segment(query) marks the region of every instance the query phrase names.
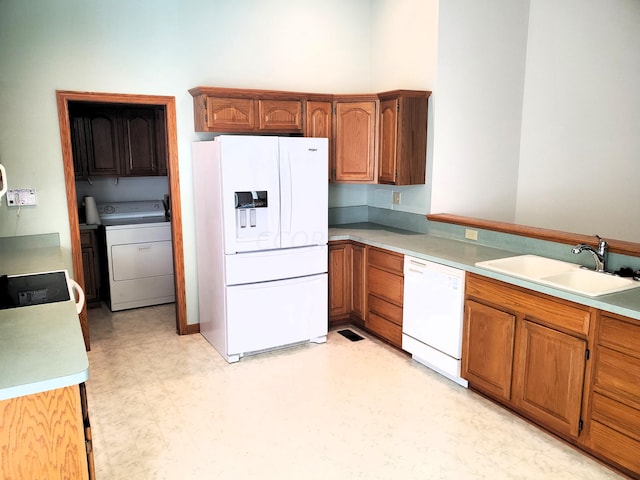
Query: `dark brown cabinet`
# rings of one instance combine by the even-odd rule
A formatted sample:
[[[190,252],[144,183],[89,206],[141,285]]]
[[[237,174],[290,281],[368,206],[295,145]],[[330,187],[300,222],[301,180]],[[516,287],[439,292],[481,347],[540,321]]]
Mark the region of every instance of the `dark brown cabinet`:
[[[85,102],[78,102],[69,104],[72,146],[76,179],[99,177],[142,176],[167,175],[166,130],[164,107],[158,106],[133,106],[117,104],[97,104]]]
[[[85,299],[88,307],[93,306],[100,303],[100,268],[99,251],[97,241],[97,236],[94,230],[81,230],[80,234],[84,280],[84,287]]]

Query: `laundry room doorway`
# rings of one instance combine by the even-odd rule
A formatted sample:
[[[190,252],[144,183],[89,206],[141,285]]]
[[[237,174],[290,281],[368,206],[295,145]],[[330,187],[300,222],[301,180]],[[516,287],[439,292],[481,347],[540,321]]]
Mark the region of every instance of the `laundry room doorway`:
[[[76,186],[76,175],[74,164],[69,104],[80,102],[157,106],[164,109],[166,126],[166,140],[167,172],[171,218],[170,216],[175,285],[176,331],[179,335],[197,332],[197,325],[193,326],[187,325],[183,244],[177,139],[175,97],[167,96],[61,91],[56,91],[65,179],[74,275],[81,286],[85,287],[85,278],[83,270],[83,259],[79,220]],[[87,308],[80,313],[80,321],[87,350],[90,350],[90,335]]]

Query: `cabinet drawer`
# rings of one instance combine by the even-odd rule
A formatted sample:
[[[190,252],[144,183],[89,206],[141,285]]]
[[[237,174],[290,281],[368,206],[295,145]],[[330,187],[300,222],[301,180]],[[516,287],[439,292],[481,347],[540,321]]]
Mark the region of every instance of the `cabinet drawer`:
[[[403,312],[402,308],[391,303],[385,301],[373,295],[369,295],[368,301],[369,311],[380,315],[400,326],[402,325],[402,318]]]
[[[536,292],[527,291],[499,281],[468,273],[465,292],[467,296],[481,299],[483,303],[489,302],[498,305],[503,309],[507,309],[515,312],[525,313],[526,319],[568,333],[574,333],[584,337],[588,334],[590,321],[590,312],[588,308],[554,297]]]
[[[390,301],[398,305],[402,305],[403,297],[403,278],[397,275],[380,269],[375,267],[369,266],[368,270],[367,281],[369,293],[377,295]]]
[[[402,330],[400,326],[370,311],[367,320],[366,325],[368,329],[382,337],[397,347],[401,347],[402,339]]]
[[[605,392],[610,396],[614,398],[633,405],[640,409],[640,359],[632,357],[610,349],[606,347],[598,347],[595,362],[596,369],[594,387],[596,391]]]
[[[403,273],[404,256],[386,251],[370,247],[368,254],[368,264],[379,267],[379,268],[402,275]]]
[[[640,442],[640,411],[616,401],[606,396],[594,393],[592,401],[592,412],[591,416],[592,420],[596,421],[627,435]]]
[[[237,131],[241,132],[254,130],[256,126],[255,121],[255,102],[253,99],[241,98],[232,98],[208,97],[206,102],[207,114],[207,127],[212,131]]]
[[[640,322],[636,321],[636,324],[621,321],[609,316],[603,315],[600,320],[598,344],[609,347],[615,350],[629,354],[636,357],[640,356],[640,351],[638,347],[640,344]]]
[[[302,120],[302,100],[258,100],[259,129],[270,131],[284,131],[301,132],[303,127]]]
[[[593,421],[591,424],[588,443],[591,448],[596,451],[622,466],[631,470],[636,473],[640,473],[640,455],[637,454],[640,452],[640,442],[639,442],[600,423]]]

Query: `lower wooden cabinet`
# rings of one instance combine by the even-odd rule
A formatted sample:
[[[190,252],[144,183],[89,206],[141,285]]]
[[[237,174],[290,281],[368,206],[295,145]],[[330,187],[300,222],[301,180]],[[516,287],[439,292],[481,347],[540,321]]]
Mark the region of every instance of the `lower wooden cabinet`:
[[[404,283],[403,274],[404,255],[372,247],[368,247],[366,276],[367,288],[367,317],[365,321],[365,328],[398,348],[402,347],[402,308]]]
[[[351,310],[351,277],[352,273],[351,264],[351,245],[349,241],[331,242],[328,249],[329,255],[328,267],[329,285],[329,304],[328,308],[329,312],[329,320],[330,324],[343,322],[349,318]]]
[[[352,273],[351,278],[351,320],[358,325],[363,326],[365,321],[367,309],[367,292],[366,273],[367,249],[365,245],[352,241],[351,246]]]
[[[593,354],[592,388],[589,393],[590,397],[589,410],[586,421],[586,432],[584,444],[594,454],[606,460],[614,462],[632,476],[640,479],[640,321],[608,313],[601,313],[597,323],[595,348]]]
[[[0,401],[0,449],[2,456],[0,463],[0,479],[95,479],[90,429],[86,407],[86,396],[83,400],[80,388],[85,385],[74,385],[62,388]]]
[[[463,333],[462,376],[469,381],[471,387],[479,390],[567,439],[577,439],[581,429],[582,398],[585,381],[585,369],[590,312],[588,308],[546,295],[535,293],[478,275],[468,274],[466,287],[465,318]]]
[[[513,402],[525,414],[543,424],[548,428],[564,435],[577,438],[582,424],[581,420],[582,394],[584,385],[586,341],[524,319],[521,323],[518,335],[513,373]]]
[[[515,315],[468,299],[465,305],[465,316],[463,328],[462,376],[477,388],[494,397],[506,401],[511,401],[511,385],[515,339]]]

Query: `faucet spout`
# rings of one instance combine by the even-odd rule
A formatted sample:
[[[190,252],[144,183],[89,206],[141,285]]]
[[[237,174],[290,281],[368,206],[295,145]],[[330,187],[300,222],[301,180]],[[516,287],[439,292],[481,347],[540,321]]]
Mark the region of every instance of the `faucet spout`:
[[[608,245],[607,242],[598,235],[594,235],[598,238],[598,245],[597,249],[587,244],[581,243],[572,248],[572,253],[578,254],[584,251],[587,251],[592,254],[595,262],[595,270],[599,272],[604,272],[606,267],[606,257]]]

